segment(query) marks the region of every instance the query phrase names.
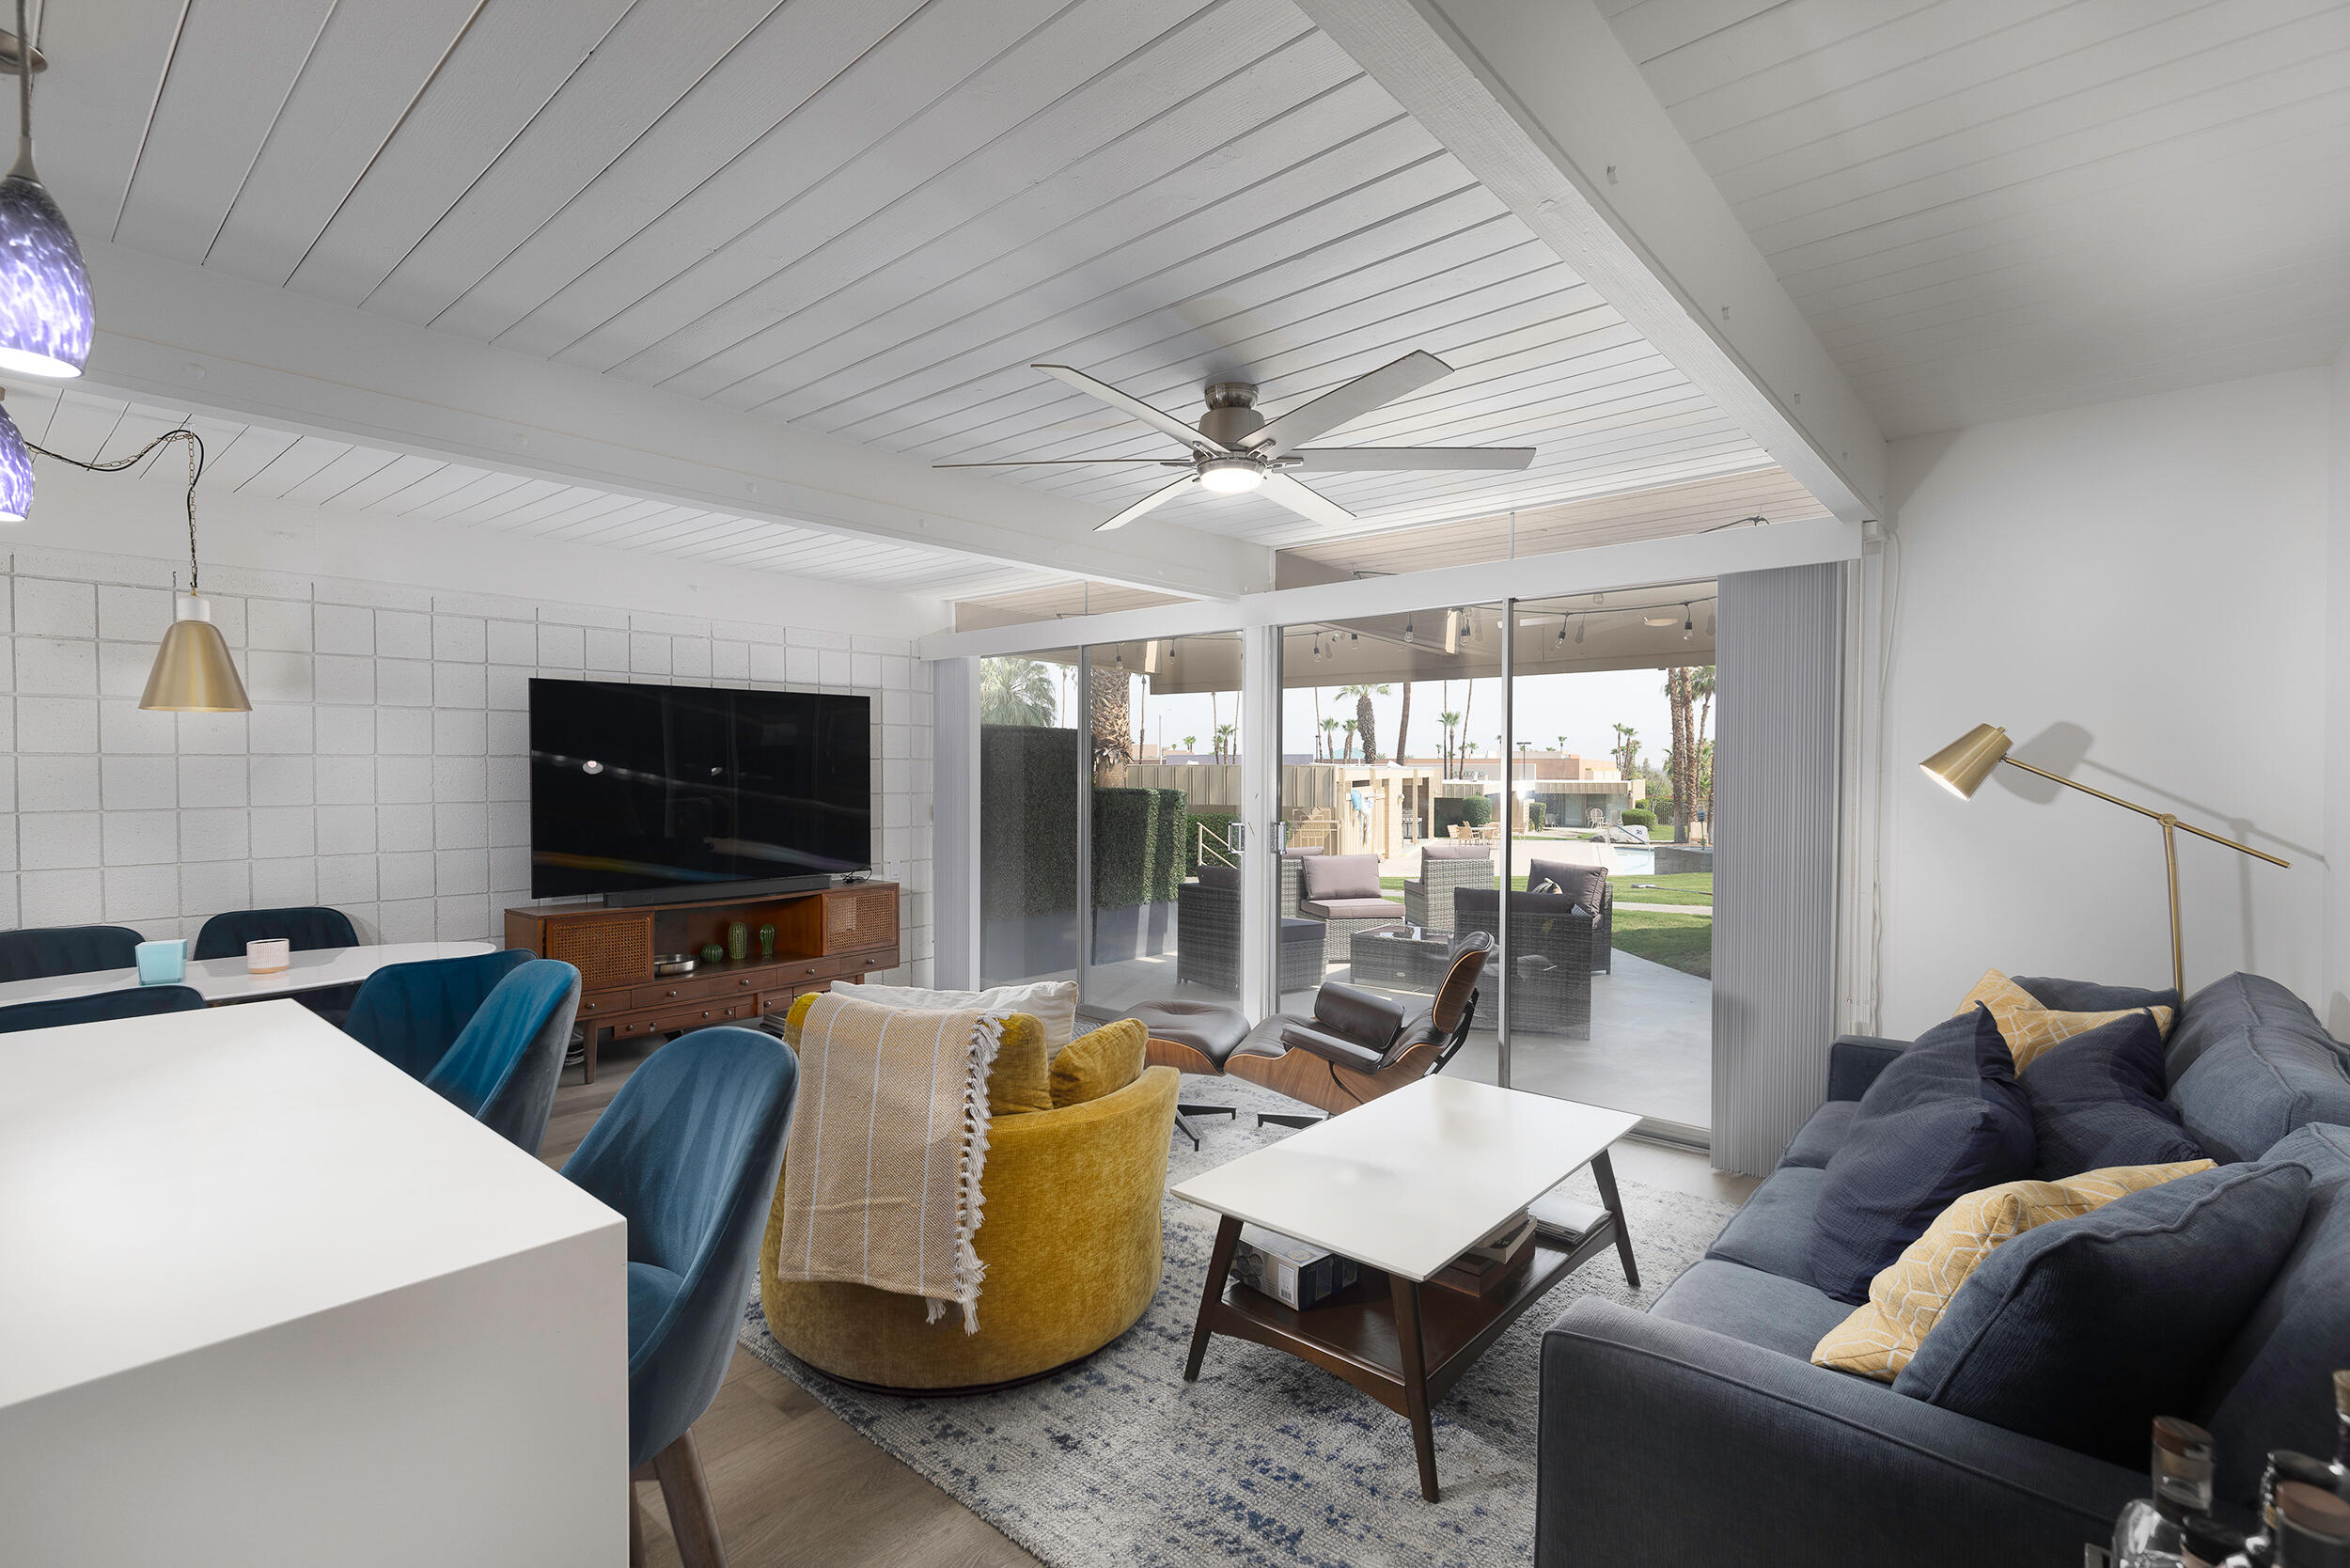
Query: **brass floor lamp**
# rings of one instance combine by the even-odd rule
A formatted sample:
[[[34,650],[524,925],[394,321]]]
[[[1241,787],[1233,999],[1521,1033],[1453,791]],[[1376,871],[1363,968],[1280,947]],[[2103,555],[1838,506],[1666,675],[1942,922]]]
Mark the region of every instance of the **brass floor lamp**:
[[[2000,761],[2157,821],[2162,830],[2168,884],[2174,990],[2186,997],[2175,834],[2182,830],[2282,868],[2290,862],[2182,821],[2173,814],[2131,802],[2010,757],[2011,739],[2001,727],[1982,723],[1920,764],[1926,774],[1962,799],[1970,798]]]

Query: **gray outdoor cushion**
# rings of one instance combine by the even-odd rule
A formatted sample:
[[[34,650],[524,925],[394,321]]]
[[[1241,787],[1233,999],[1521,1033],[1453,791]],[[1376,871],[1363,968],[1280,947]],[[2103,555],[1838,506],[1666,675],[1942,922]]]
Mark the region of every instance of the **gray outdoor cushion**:
[[[1826,1101],[1809,1118],[1790,1143],[1779,1164],[1783,1167],[1823,1168],[1849,1133],[1860,1104],[1856,1100]]]
[[[1307,858],[1303,863],[1305,898],[1316,901],[1375,899],[1382,897],[1377,855],[1324,855]]]
[[[2293,1038],[2342,1056],[2346,1049],[2331,1039],[2308,1005],[2283,985],[2261,976],[2236,973],[2211,983],[2190,996],[2166,1042],[2169,1080],[2175,1087],[2206,1052],[2239,1029]]]
[[[2169,1098],[2180,1110],[2187,1133],[2216,1159],[2227,1162],[2250,1160],[2300,1127],[2314,1122],[2350,1126],[2350,1061],[2329,1041],[2319,1044],[2300,1030],[2238,1024],[2201,1040],[2191,1066],[2175,1073]]]
[[[1544,881],[1555,885],[1560,893],[1588,911],[1596,913],[1604,902],[1608,882],[1608,870],[1596,865],[1539,860],[1529,862],[1528,891],[1536,891]]]
[[[2193,1419],[2212,1433],[2218,1448],[2217,1487],[2221,1496],[2242,1504],[2253,1499],[2265,1451],[2280,1447],[2316,1455],[2331,1451],[2336,1422],[2330,1381],[2333,1371],[2350,1366],[2350,1127],[2320,1124],[2304,1127],[2262,1154],[2263,1162],[2292,1162],[2310,1171],[2312,1181],[2299,1235],[2270,1287],[2219,1360]]]
[[[1378,897],[1301,900],[1299,906],[1302,912],[1328,920],[1342,919],[1401,919],[1404,913],[1402,904]]]
[[[1203,864],[1198,870],[1198,880],[1202,886],[1226,889],[1236,889],[1240,886],[1239,869],[1235,867],[1209,864]]]
[[[1478,843],[1428,843],[1421,846],[1424,876],[1426,862],[1433,860],[1493,859],[1493,849],[1492,845]]]
[[[1806,1361],[1821,1339],[1846,1319],[1852,1309],[1805,1283],[1726,1261],[1703,1259],[1672,1283],[1651,1309],[1652,1316],[1701,1328]]]
[[[1819,1168],[1789,1167],[1778,1169],[1763,1182],[1708,1249],[1705,1257],[1745,1265],[1810,1286],[1811,1281],[1810,1255],[1814,1212],[1826,1173]]]

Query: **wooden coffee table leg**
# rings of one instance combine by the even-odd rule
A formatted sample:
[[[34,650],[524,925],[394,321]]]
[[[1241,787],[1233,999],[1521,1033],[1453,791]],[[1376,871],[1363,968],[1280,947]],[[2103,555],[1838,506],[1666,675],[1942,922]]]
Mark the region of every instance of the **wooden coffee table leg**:
[[[1419,1307],[1420,1285],[1399,1275],[1391,1275],[1394,1316],[1406,1403],[1423,1497],[1432,1503],[1439,1499],[1425,1369]]]
[[[1211,1325],[1215,1308],[1221,1301],[1227,1282],[1233,1251],[1242,1223],[1237,1217],[1228,1215],[1221,1218],[1210,1259],[1202,1298],[1183,1374],[1184,1382],[1197,1381],[1211,1333]]]
[[[1613,1174],[1610,1152],[1604,1151],[1592,1158],[1591,1168],[1604,1205],[1613,1217],[1616,1245],[1622,1269],[1628,1284],[1637,1289],[1640,1282],[1632,1249],[1627,1224]]]

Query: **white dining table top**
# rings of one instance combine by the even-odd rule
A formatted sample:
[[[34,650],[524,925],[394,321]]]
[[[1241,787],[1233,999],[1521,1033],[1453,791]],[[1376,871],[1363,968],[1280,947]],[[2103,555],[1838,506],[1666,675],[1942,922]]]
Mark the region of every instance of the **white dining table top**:
[[[478,954],[494,950],[487,940],[366,945],[292,952],[287,968],[271,974],[252,974],[245,955],[187,962],[185,978],[172,983],[193,988],[209,1003],[249,1001],[358,983],[381,968],[393,964]],[[0,1006],[62,999],[139,987],[137,970],[126,967],[0,982]]]
[[[0,1407],[622,1223],[618,1214],[294,1001],[281,1000],[0,1034]]]
[[[1426,1281],[1465,1249],[1629,1133],[1639,1122],[1637,1115],[1438,1074],[1423,1078],[1174,1186],[1175,1197],[1414,1280]]]

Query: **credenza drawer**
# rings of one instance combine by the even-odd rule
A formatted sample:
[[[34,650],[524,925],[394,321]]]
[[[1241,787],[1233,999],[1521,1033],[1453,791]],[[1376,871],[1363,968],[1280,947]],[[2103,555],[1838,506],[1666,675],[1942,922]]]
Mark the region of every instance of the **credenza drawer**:
[[[681,977],[633,988],[628,996],[633,1008],[661,1007],[667,1004],[727,995],[737,990],[733,979],[725,977]]]

